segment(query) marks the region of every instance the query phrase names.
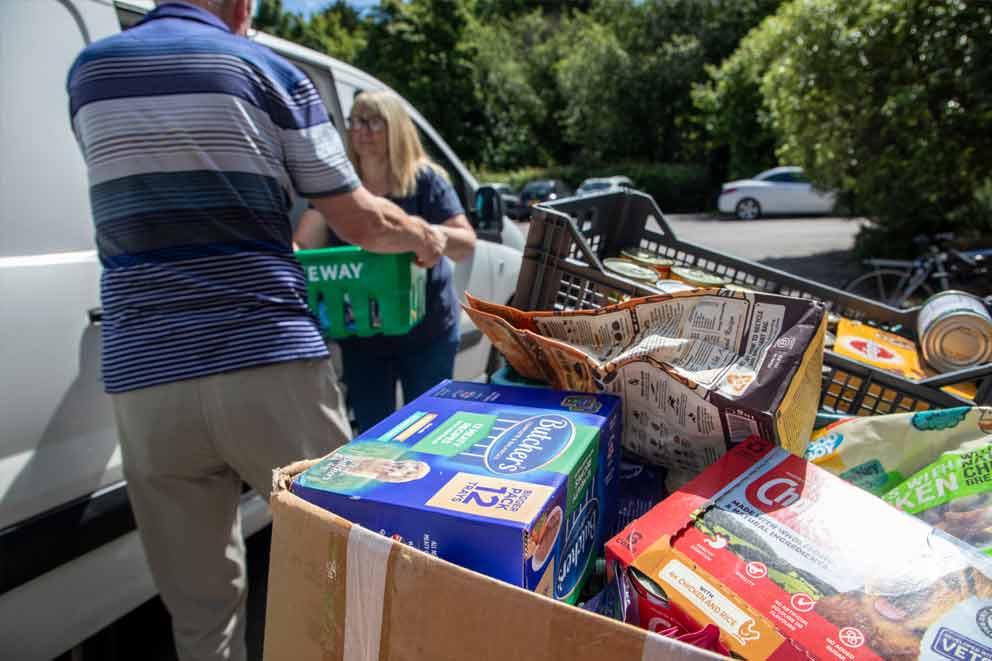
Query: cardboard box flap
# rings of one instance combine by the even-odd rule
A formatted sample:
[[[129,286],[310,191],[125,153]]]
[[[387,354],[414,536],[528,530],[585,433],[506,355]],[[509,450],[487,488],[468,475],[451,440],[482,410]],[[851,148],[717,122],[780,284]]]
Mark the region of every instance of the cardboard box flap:
[[[273,470],[272,483],[272,494],[274,495],[282,491],[286,491],[290,490],[292,480],[299,474],[305,471],[314,465],[320,462],[322,458],[316,459],[301,460],[284,467],[278,468]]]
[[[300,499],[286,488],[293,476],[314,462],[300,462],[275,473],[276,488],[272,498],[273,528],[265,641],[265,659],[368,661],[383,659],[436,660],[491,660],[522,659],[575,661],[669,659],[718,659],[717,655],[552,600],[462,568],[373,533]]]

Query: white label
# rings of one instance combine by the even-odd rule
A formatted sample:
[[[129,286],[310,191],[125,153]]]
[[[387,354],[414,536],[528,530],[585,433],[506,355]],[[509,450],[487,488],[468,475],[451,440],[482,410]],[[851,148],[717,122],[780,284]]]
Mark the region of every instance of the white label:
[[[673,589],[681,594],[693,605],[707,615],[717,626],[742,644],[759,639],[761,634],[753,627],[755,623],[752,617],[735,604],[715,587],[678,560],[670,560],[659,572],[658,577],[668,583]]]
[[[618,393],[624,397],[624,446],[633,453],[661,465],[693,472],[698,472],[724,454],[726,447],[718,408],[700,396],[702,389],[690,389],[662,369],[646,361],[636,361],[623,365],[614,383],[619,383]]]
[[[686,377],[705,386],[714,386],[736,360],[744,327],[751,304],[749,300],[714,296],[703,296],[676,299],[638,306],[636,312],[639,324],[647,336],[641,344],[654,355],[659,355]]]
[[[627,309],[600,315],[536,317],[534,321],[541,335],[563,341],[591,353],[601,361],[607,361],[624,350],[634,338],[634,332],[631,315]]]
[[[889,593],[898,584],[900,593],[921,589],[944,574],[967,565],[968,552],[948,539],[932,532],[928,525],[917,519],[900,515],[882,499],[865,498],[863,492],[836,487],[832,478],[819,480],[813,467],[803,465],[796,474],[781,467],[789,456],[783,451],[777,451],[760,460],[739,480],[714,498],[716,507],[734,516],[735,525],[752,532],[746,536],[764,540],[784,562],[817,578],[841,593],[859,589],[870,581],[882,593]],[[882,546],[876,542],[882,537],[888,542]],[[906,588],[909,583],[919,588]]]
[[[740,396],[756,377],[768,351],[779,340],[785,315],[785,306],[778,304],[757,303],[754,308],[742,356],[726,371],[720,387],[721,392],[732,397]]]
[[[755,421],[747,417],[731,413],[726,413],[726,416],[731,443],[736,444],[745,440],[751,436],[758,435],[758,427]]]
[[[960,294],[946,294],[929,300],[921,309],[918,316],[918,328],[920,336],[925,335],[934,320],[949,313],[958,311],[975,313],[992,322],[988,312],[983,304],[971,296]]]
[[[360,279],[364,263],[357,262],[355,263],[347,263],[323,265],[313,265],[308,267],[307,272],[309,281],[314,282]]]

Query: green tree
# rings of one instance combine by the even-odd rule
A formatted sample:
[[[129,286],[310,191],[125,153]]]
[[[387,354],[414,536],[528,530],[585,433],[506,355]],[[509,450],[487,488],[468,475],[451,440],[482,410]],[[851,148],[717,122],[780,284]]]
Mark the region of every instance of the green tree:
[[[819,184],[854,192],[859,207],[882,224],[885,240],[872,242],[869,249],[881,251],[908,247],[906,241],[916,233],[941,231],[951,227],[989,232],[992,228],[986,194],[992,157],[992,4],[957,0],[797,0],[784,8],[782,37],[774,45],[779,49],[761,80],[761,88],[773,125],[781,136],[780,159],[802,165]]]
[[[538,131],[547,114],[545,104],[531,82],[526,60],[522,56],[521,37],[512,21],[502,19],[486,24],[476,22],[472,25],[467,36],[476,49],[475,72],[477,79],[477,96],[483,120],[478,152],[473,159],[492,168],[509,168],[525,164],[538,164],[548,162],[550,154]]]
[[[698,114],[693,119],[701,129],[701,134],[714,162],[713,178],[722,180],[748,177],[775,164],[777,160],[775,152],[777,137],[761,89],[761,82],[781,48],[782,40],[792,36],[784,29],[788,20],[776,14],[765,19],[760,27],[752,31],[741,41],[737,50],[718,67],[707,66],[708,82],[693,85],[692,98]]]
[[[560,116],[570,139],[583,146],[582,153],[593,158],[638,158],[656,161],[688,161],[703,158],[700,124],[694,120],[697,113],[691,98],[692,85],[706,78],[705,65],[718,63],[735,48],[741,37],[780,4],[782,0],[743,0],[731,3],[714,0],[653,0],[641,3],[631,0],[597,0],[588,15],[576,15],[572,20],[569,48],[556,68],[566,105]]]
[[[358,13],[343,0],[337,0],[307,19],[299,15],[288,12],[283,8],[282,0],[262,0],[254,20],[255,28],[351,63],[365,47],[364,25]]]
[[[385,0],[373,11],[367,26],[367,45],[357,58],[358,65],[378,77],[401,93],[428,118],[458,153],[466,155],[467,160],[475,160],[472,155],[478,153],[485,122],[479,103],[475,61],[477,54],[476,47],[467,37],[473,18],[468,4],[449,0],[413,0],[407,3],[396,0]]]

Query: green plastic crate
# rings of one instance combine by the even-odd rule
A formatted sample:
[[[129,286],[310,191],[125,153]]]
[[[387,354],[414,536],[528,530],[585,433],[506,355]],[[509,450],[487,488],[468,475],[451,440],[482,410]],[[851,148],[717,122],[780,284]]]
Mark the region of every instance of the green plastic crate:
[[[365,337],[377,335],[401,335],[407,333],[423,318],[426,308],[426,269],[416,265],[413,253],[387,254],[370,253],[356,246],[344,246],[331,248],[297,251],[296,256],[303,268],[307,283],[308,305],[317,318],[323,335],[330,338]]]

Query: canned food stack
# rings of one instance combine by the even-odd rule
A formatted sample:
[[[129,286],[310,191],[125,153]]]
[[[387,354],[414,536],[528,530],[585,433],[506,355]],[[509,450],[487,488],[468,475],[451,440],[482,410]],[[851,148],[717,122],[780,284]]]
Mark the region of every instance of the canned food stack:
[[[616,274],[657,288],[666,293],[671,293],[696,288],[726,287],[731,283],[726,279],[686,265],[679,264],[670,259],[659,257],[635,246],[623,249],[619,257],[605,259],[603,263],[605,268]]]

